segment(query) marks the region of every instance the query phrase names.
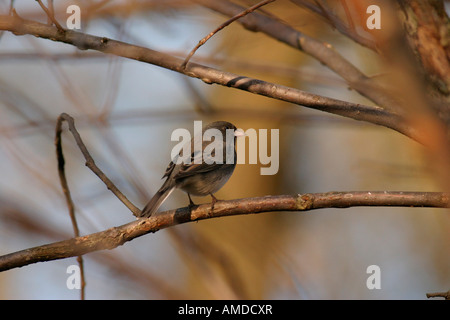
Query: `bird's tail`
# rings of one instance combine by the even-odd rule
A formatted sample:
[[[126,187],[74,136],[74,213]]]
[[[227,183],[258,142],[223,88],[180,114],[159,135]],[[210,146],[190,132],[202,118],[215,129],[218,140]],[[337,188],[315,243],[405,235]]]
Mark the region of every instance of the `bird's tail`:
[[[169,187],[171,188],[164,189],[160,189],[151,199],[143,209],[141,212],[140,217],[149,217],[153,215],[159,208],[165,200],[171,193],[174,189],[174,187]]]

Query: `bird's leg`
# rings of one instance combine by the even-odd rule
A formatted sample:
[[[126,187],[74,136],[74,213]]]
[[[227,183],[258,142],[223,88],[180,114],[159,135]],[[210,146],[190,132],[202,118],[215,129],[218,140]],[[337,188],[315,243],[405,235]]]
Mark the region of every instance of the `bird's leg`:
[[[187,193],[189,199],[190,205],[189,203],[190,208],[191,206],[195,206],[195,204],[192,200],[189,193]]]
[[[192,212],[192,208],[196,206],[194,202],[192,200],[189,193],[186,194],[188,194],[189,202],[190,202],[188,206],[188,207],[190,211],[191,212]]]

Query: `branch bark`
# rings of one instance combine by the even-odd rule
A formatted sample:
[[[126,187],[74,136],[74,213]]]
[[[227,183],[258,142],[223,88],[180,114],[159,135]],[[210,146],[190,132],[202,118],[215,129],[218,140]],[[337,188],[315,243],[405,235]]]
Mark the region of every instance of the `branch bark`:
[[[212,213],[210,203],[194,207],[191,212],[188,207],[163,212],[150,218],[142,218],[126,224],[99,232],[62,241],[39,246],[0,256],[0,272],[39,262],[49,261],[82,255],[101,250],[112,249],[143,235],[180,224],[201,220],[228,216],[283,211],[295,211],[300,212],[326,208],[343,208],[365,206],[425,207],[450,208],[450,193],[428,192],[388,192],[337,192],[271,196],[223,201],[218,201],[215,205]]]
[[[426,297],[429,298],[439,298],[441,297],[445,299],[446,300],[450,300],[450,290],[446,292],[429,293],[426,294]]]
[[[224,71],[191,62],[186,68],[182,68],[183,60],[158,51],[102,37],[98,37],[70,30],[60,32],[57,28],[43,24],[23,19],[17,16],[0,15],[0,30],[7,30],[19,35],[27,34],[73,45],[82,50],[90,49],[155,65],[195,78],[199,79],[208,84],[217,84],[280,100],[353,119],[387,127],[403,134],[417,141],[421,142],[421,134],[412,127],[402,115],[378,106],[370,106],[343,101],[309,93],[301,90]],[[303,38],[296,38],[301,43]]]

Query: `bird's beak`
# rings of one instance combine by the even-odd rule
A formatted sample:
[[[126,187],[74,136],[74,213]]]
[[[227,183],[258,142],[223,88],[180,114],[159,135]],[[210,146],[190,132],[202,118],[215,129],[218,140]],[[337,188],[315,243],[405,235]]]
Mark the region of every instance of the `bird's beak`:
[[[234,132],[234,136],[237,137],[245,136],[245,133],[242,129],[238,128],[240,129],[236,129]]]

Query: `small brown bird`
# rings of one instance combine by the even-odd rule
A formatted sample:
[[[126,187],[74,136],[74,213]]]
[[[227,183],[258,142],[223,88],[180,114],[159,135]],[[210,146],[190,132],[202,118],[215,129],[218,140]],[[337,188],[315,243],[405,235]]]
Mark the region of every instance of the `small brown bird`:
[[[192,153],[187,161],[180,162],[181,153],[174,159],[169,164],[163,177],[167,179],[162,186],[144,208],[141,213],[140,217],[150,217],[155,213],[175,188],[179,188],[187,193],[190,201],[190,206],[194,205],[190,195],[201,196],[210,195],[212,198],[212,210],[217,199],[212,195],[223,187],[231,176],[235,168],[237,156],[235,147],[236,137],[245,135],[243,131],[237,129],[233,124],[223,121],[218,121],[209,124],[203,128],[201,137],[196,136],[190,141]],[[206,141],[202,138],[208,129],[215,129],[221,132],[223,141],[221,150],[212,149],[210,157],[204,153],[205,149],[215,141]],[[201,139],[202,150],[194,150],[195,139]],[[223,161],[215,162],[213,160],[217,152],[223,152],[222,157]],[[232,163],[227,163],[227,150],[232,152]],[[233,134],[233,139],[226,139],[227,135],[227,130]]]

